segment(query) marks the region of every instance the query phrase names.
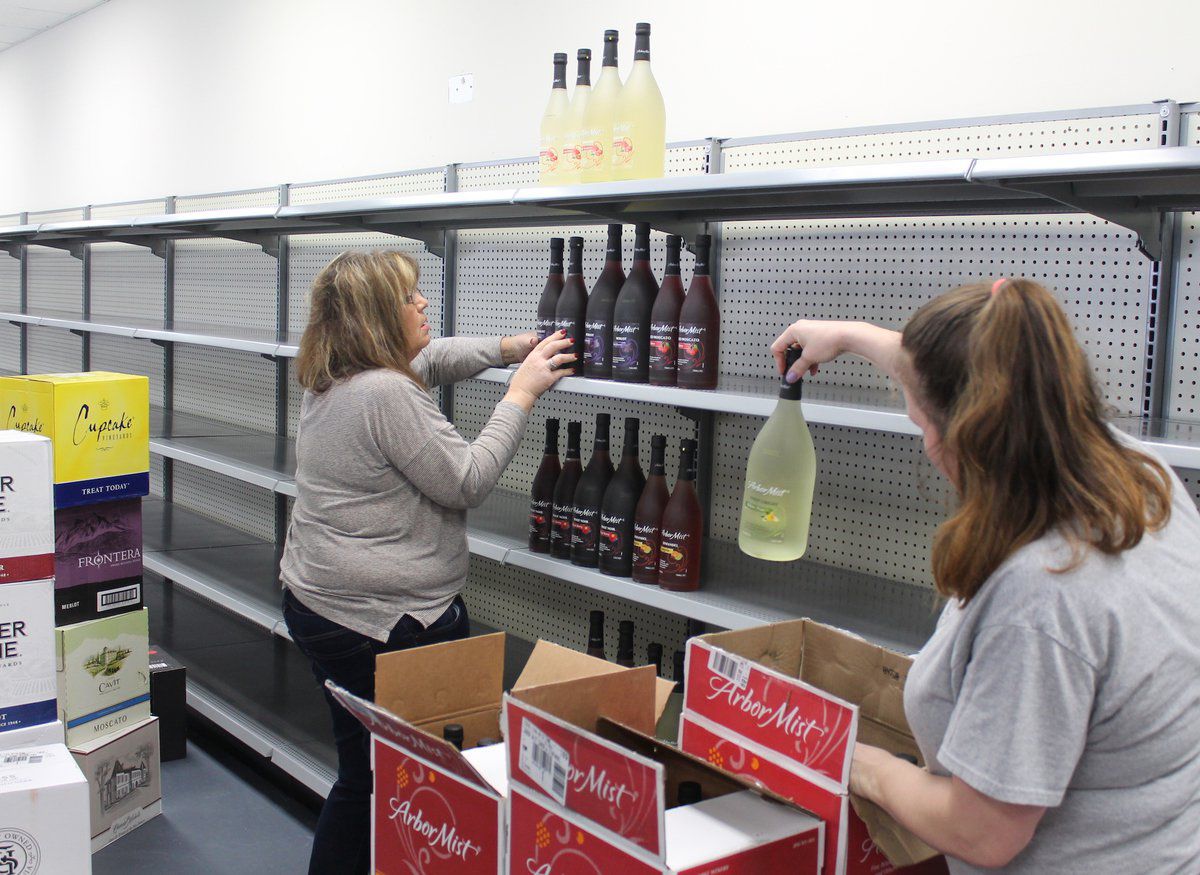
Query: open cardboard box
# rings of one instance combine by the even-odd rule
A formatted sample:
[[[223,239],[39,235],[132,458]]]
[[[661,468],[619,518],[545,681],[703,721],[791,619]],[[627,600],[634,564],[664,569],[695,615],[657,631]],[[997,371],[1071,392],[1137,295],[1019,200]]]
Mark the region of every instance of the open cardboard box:
[[[373,873],[504,873],[505,789],[499,775],[483,765],[493,752],[475,747],[482,738],[500,738],[505,635],[499,633],[379,655],[376,662],[376,702],[368,702],[328,682],[329,691],[371,732],[374,775],[372,831]],[[629,669],[539,640],[512,690],[563,714],[577,713],[582,720],[601,712],[651,733],[674,685],[658,679],[652,666]],[[454,722],[464,726],[464,754],[442,739],[443,726]]]
[[[849,796],[849,774],[856,741],[920,757],[903,712],[903,687],[912,660],[838,629],[805,619],[693,638],[688,644],[684,711],[679,744],[686,751],[757,782],[817,813],[826,822],[825,875],[875,875],[919,866],[922,872],[945,871],[937,852],[908,832],[878,807]]]

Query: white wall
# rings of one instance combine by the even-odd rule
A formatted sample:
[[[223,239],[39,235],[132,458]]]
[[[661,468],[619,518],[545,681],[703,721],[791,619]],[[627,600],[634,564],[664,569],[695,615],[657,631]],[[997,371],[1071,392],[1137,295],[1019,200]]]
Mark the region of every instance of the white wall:
[[[531,154],[549,81],[551,53],[589,45],[598,52],[604,26],[622,30],[623,72],[629,68],[634,21],[653,21],[654,68],[668,104],[668,140],[779,132],[1200,97],[1200,55],[1194,43],[1200,24],[1197,0],[840,0],[776,2],[745,0],[616,0],[566,3],[489,0],[113,0],[96,10],[0,54],[0,212],[249,187]],[[475,74],[474,102],[448,105],[447,78],[466,70]]]

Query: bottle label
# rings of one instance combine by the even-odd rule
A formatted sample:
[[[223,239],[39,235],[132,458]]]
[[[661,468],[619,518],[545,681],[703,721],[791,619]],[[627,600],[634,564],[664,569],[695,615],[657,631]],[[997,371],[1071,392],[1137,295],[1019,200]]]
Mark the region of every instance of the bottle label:
[[[553,512],[551,501],[542,499],[532,499],[530,509],[530,535],[544,541],[549,538]]]
[[[680,376],[690,374],[698,376],[708,374],[711,366],[707,360],[707,351],[709,330],[707,326],[681,323],[678,329],[677,356],[677,366]]]
[[[650,368],[657,371],[674,371],[676,366],[677,328],[673,323],[665,322],[651,323],[650,344]]]
[[[677,577],[686,577],[690,568],[691,540],[691,532],[662,529],[661,536],[659,558],[659,575],[669,575]]]
[[[659,549],[660,535],[658,526],[649,524],[635,524],[633,540],[633,567],[635,572],[645,575],[656,576],[659,562]]]
[[[557,171],[560,157],[557,149],[552,145],[543,145],[539,152],[539,166],[541,174],[553,174]]]
[[[579,170],[582,165],[582,157],[580,144],[575,142],[565,143],[562,152],[562,162],[567,170]]]
[[[553,317],[547,318],[538,318],[536,328],[539,340],[543,340],[553,334],[557,329],[557,323]]]
[[[551,544],[561,547],[569,546],[571,542],[572,518],[572,508],[556,506],[553,509],[550,534]]]
[[[640,363],[638,344],[638,337],[641,332],[641,325],[634,323],[618,323],[613,325],[612,350],[612,360],[613,368],[629,372],[635,372],[639,369]]]
[[[606,156],[604,146],[601,141],[599,129],[593,128],[584,131],[578,147],[580,151],[581,168],[586,169],[599,167]]]
[[[614,124],[612,146],[612,164],[616,167],[627,166],[633,161],[634,151],[632,125],[627,122]]]
[[[766,543],[783,544],[787,522],[784,499],[792,490],[780,487],[765,485],[753,480],[747,480],[745,491],[742,516],[742,525],[755,538]]]
[[[605,514],[601,514],[600,521],[600,538],[598,548],[600,556],[605,557],[612,563],[622,563],[627,561],[629,544],[628,527],[629,522],[628,517]]]
[[[571,543],[572,549],[587,552],[597,551],[599,515],[598,510],[594,509],[575,507],[571,518]]]
[[[585,363],[589,366],[603,369],[609,367],[609,356],[612,343],[612,328],[606,321],[597,321],[586,322],[585,347]]]

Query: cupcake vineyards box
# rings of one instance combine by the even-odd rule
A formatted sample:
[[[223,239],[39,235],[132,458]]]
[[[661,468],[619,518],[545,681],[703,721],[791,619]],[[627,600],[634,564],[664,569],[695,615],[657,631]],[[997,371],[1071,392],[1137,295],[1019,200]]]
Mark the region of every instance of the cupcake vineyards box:
[[[72,747],[103,735],[123,730],[150,716],[148,611],[142,610],[56,628],[59,714],[66,728],[66,742]]]
[[[51,482],[53,467],[52,441],[39,435],[9,430],[0,432],[0,584],[51,578],[54,573],[54,523]]]

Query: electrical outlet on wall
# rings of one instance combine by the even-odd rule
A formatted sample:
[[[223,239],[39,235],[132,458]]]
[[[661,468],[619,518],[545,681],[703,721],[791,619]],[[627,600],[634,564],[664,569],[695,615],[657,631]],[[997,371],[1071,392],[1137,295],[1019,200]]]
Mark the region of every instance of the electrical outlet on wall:
[[[451,76],[448,81],[448,98],[450,104],[460,104],[472,101],[474,89],[474,78],[473,73],[464,73]]]

